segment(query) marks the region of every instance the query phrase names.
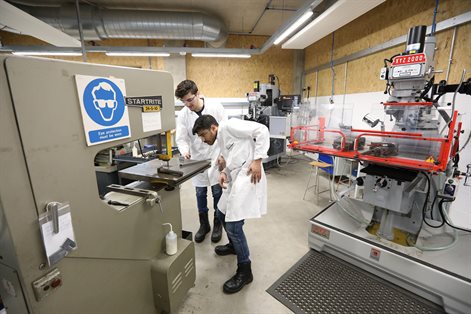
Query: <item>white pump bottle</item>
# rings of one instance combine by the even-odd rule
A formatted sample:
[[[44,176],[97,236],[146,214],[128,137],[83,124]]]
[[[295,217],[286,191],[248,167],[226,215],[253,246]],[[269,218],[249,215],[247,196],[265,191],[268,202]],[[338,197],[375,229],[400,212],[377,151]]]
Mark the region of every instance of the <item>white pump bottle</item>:
[[[173,255],[177,253],[177,236],[175,232],[173,232],[173,229],[171,224],[169,223],[165,223],[162,225],[168,225],[170,226],[170,230],[167,234],[165,238],[166,240],[166,246],[165,250],[167,255]]]
[[[132,157],[137,157],[138,155],[138,150],[137,145],[138,144],[134,143],[132,149]]]

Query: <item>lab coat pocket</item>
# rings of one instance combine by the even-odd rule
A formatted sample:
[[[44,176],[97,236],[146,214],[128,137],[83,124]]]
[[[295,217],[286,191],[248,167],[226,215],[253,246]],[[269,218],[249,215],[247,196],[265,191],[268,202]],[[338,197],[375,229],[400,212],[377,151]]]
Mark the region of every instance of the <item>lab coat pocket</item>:
[[[223,192],[220,199],[219,200],[217,205],[219,210],[220,211],[224,214],[226,214],[227,208],[227,201],[229,193],[228,192],[226,189],[223,189]]]
[[[260,217],[260,202],[257,191],[259,188],[258,184],[251,183],[251,174],[247,173],[248,169],[244,167],[240,170],[232,184],[232,188],[228,198],[226,218],[227,221],[236,221],[249,218],[255,218]]]

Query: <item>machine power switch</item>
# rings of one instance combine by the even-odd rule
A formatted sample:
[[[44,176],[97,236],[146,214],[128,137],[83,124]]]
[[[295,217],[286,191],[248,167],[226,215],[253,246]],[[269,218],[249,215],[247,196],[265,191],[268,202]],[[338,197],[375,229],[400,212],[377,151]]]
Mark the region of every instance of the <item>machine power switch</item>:
[[[37,301],[39,301],[54,291],[62,285],[62,276],[59,270],[56,268],[42,277],[36,280],[32,284],[34,293]]]
[[[456,187],[455,186],[455,185],[450,184],[446,184],[444,190],[444,194],[452,196],[454,196]]]

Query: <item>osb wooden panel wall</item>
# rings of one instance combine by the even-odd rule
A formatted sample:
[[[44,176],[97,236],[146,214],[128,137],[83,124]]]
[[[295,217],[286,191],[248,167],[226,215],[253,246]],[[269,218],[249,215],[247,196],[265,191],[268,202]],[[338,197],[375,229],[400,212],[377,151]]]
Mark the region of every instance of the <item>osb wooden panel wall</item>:
[[[188,55],[186,59],[187,63],[187,78],[195,81],[202,92],[208,97],[245,97],[246,93],[253,90],[253,81],[258,80],[262,83],[268,83],[268,74],[274,74],[278,76],[281,87],[282,93],[287,94],[291,94],[293,90],[293,62],[294,54],[292,50],[281,49],[279,46],[274,46],[262,55],[254,55],[248,59],[206,58],[194,58]],[[264,44],[268,37],[262,36],[234,36],[229,36],[226,44],[226,48],[243,48],[248,49],[252,47],[259,48]]]
[[[431,25],[435,6],[435,0],[389,0],[374,9],[336,31],[334,35],[334,60],[385,42],[400,36],[406,35],[410,27],[418,25]],[[384,81],[379,80],[379,72],[383,65],[383,59],[404,51],[405,44],[400,45],[372,55],[348,62],[347,69],[346,93],[355,93],[377,91],[382,91],[385,87]],[[471,72],[471,42],[470,37],[471,23],[458,27],[456,35],[452,66],[450,70],[449,82],[457,83],[460,79],[463,68]],[[310,69],[330,61],[332,41],[332,35],[329,35],[305,49],[305,69]],[[453,32],[453,28],[436,34],[437,46],[435,58],[435,68],[445,72],[436,75],[436,82],[445,78]],[[460,14],[471,11],[471,0],[440,0],[436,21],[439,22]],[[319,72],[318,95],[322,96],[331,95],[332,74],[330,69]],[[345,64],[335,66],[335,77],[334,94],[343,94],[345,83]],[[305,77],[305,85],[311,87],[311,95],[315,95],[316,73],[311,73]]]
[[[293,90],[293,61],[294,55],[293,51],[274,46],[262,55],[255,55],[248,59],[202,58],[194,58],[188,53],[186,57],[187,67],[187,78],[195,81],[206,97],[245,97],[246,93],[253,90],[253,81],[257,80],[267,84],[269,74],[274,74],[278,76],[283,94],[291,94]],[[107,56],[103,53],[87,53],[87,61],[93,63],[115,65],[160,70],[164,69],[163,59],[158,57],[113,57]],[[246,36],[230,35],[227,40],[225,48],[260,48],[268,38],[264,36]],[[143,40],[114,39],[95,42],[101,46],[162,46],[165,42],[161,40]],[[0,37],[4,45],[45,45],[41,41],[34,38],[0,31]],[[203,42],[187,41],[187,47],[203,47]],[[82,57],[55,57],[55,58],[74,61],[82,61]]]
[[[115,57],[107,56],[103,53],[87,53],[87,62],[91,63],[124,66],[147,69],[162,70],[163,68],[163,62],[162,58],[156,57]],[[47,44],[35,38],[28,36],[20,35],[2,31],[0,31],[0,37],[1,41],[4,46],[23,45],[47,45]],[[111,40],[96,41],[96,44],[103,46],[162,46],[163,41],[159,40],[144,40],[115,39]],[[52,58],[73,61],[82,61],[82,56],[76,57],[59,56],[61,57],[49,57]]]

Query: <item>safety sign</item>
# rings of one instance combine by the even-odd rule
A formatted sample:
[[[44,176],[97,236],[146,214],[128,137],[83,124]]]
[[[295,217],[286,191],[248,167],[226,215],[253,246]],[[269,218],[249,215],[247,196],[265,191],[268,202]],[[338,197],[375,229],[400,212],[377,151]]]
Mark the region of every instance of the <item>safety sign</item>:
[[[81,110],[84,129],[88,146],[104,143],[130,137],[131,133],[128,111],[124,98],[126,94],[125,87],[125,83],[123,79],[98,77],[81,75],[75,75],[78,94]]]

